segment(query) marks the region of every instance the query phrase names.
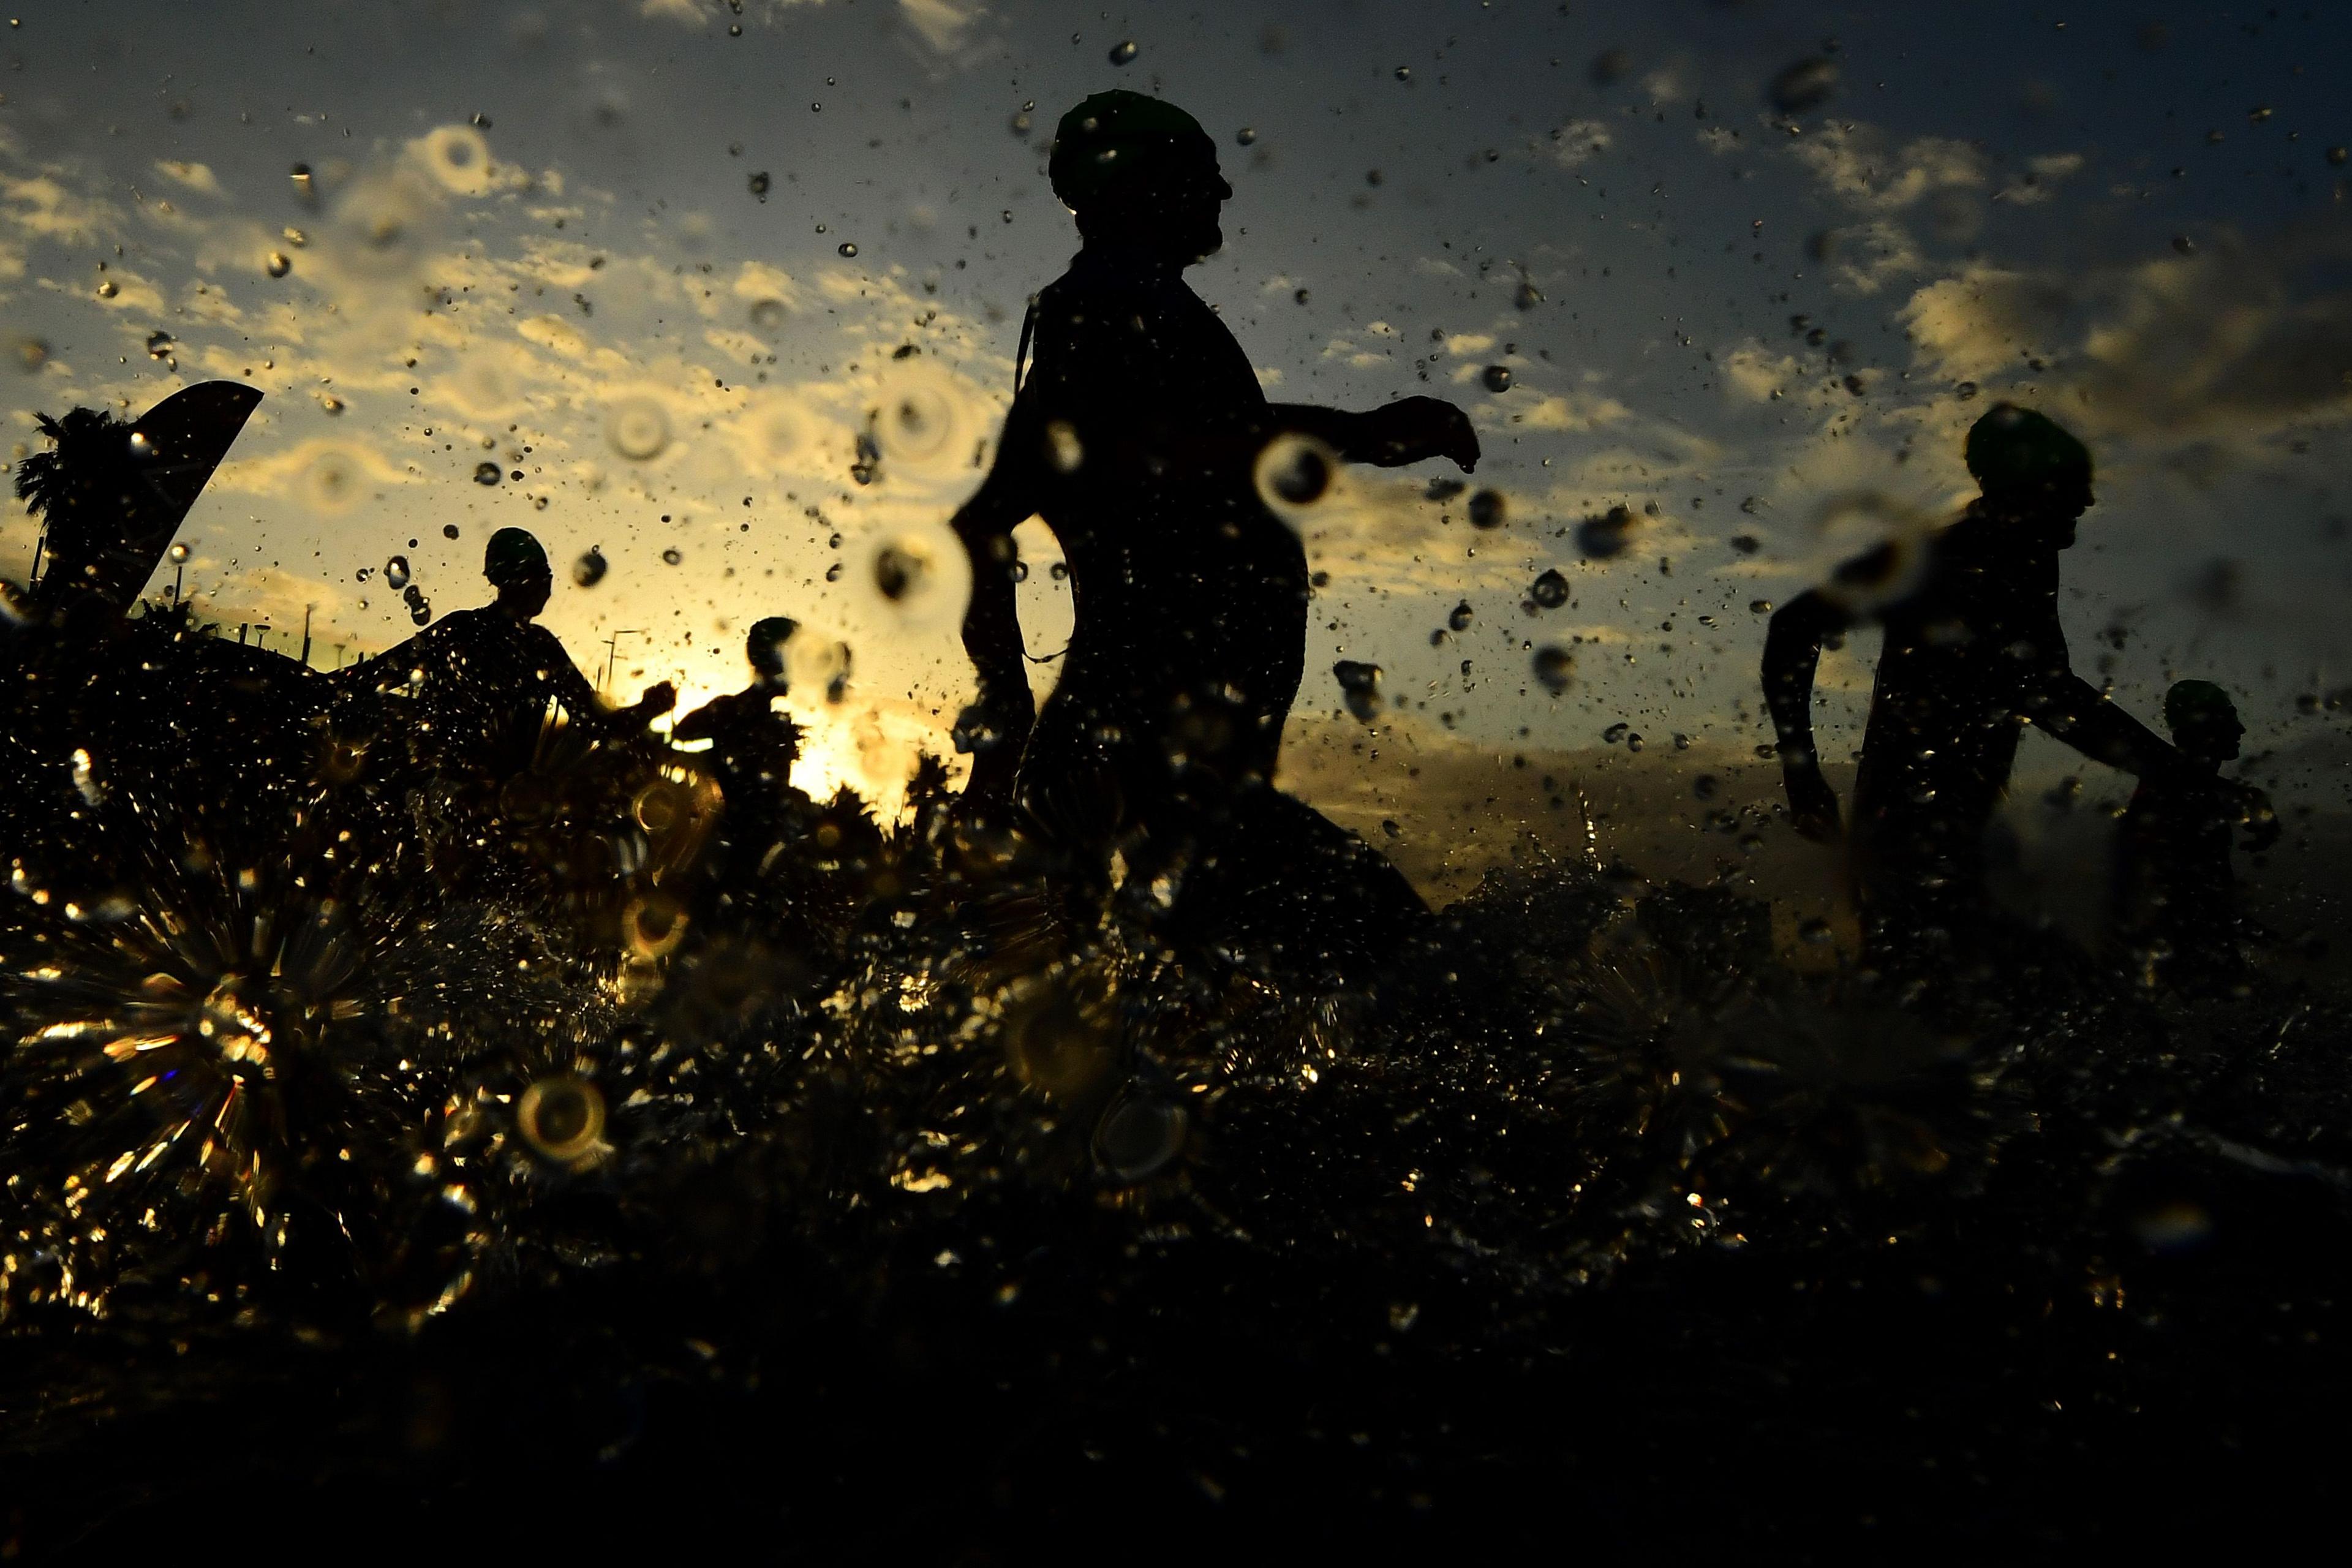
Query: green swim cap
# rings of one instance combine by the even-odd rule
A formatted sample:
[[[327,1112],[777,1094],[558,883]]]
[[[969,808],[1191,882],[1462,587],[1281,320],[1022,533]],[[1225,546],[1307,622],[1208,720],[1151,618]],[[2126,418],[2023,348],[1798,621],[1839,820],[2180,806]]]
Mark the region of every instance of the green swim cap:
[[[1969,430],[1965,449],[1966,467],[1986,493],[2046,488],[2055,484],[2089,484],[2094,469],[2087,447],[2053,421],[2038,413],[2001,402],[1981,417]]]
[[[1117,89],[1088,97],[1061,118],[1047,166],[1055,196],[1074,211],[1100,195],[1126,170],[1172,153],[1192,153],[1215,163],[1214,143],[1195,119],[1172,104],[1132,91]]]
[[[2237,722],[2238,716],[2227,691],[2213,683],[2194,679],[2178,681],[2168,690],[2162,710],[2167,726],[2176,731],[2198,723]]]
[[[484,574],[493,584],[501,587],[522,585],[539,577],[551,575],[549,561],[542,546],[531,533],[523,529],[509,527],[498,530],[491,537],[486,549]]]

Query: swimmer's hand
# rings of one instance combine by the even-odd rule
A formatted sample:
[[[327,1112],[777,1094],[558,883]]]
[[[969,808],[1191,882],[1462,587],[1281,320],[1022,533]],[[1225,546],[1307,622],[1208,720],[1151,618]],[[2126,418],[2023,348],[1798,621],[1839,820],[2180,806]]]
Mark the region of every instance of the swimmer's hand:
[[[628,711],[638,724],[646,724],[675,709],[677,698],[676,687],[672,682],[663,681],[647,689]]]
[[[1478,438],[1466,416],[1457,406],[1434,397],[1414,396],[1395,401],[1362,416],[1365,427],[1360,446],[1366,450],[1365,459],[1381,467],[1400,467],[1435,457],[1452,460],[1465,472],[1473,471],[1481,455]]]
[[[2221,782],[2224,806],[2246,831],[2242,847],[2250,852],[2261,852],[2277,842],[2283,829],[2266,793],[2256,786],[2237,781],[2224,780]]]

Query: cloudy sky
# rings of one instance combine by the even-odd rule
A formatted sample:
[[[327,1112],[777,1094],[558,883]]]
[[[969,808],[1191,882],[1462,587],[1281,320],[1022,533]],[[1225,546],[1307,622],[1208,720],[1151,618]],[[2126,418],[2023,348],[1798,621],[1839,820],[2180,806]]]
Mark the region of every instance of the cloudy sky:
[[[270,395],[186,527],[188,585],[213,618],[297,640],[308,609],[317,662],[385,647],[414,629],[385,563],[403,557],[436,613],[480,601],[480,545],[499,525],[533,528],[560,564],[549,624],[622,699],[665,677],[700,695],[739,683],[743,627],[790,613],[852,647],[850,699],[822,719],[821,766],[867,784],[942,733],[966,693],[953,634],[962,584],[940,530],[992,447],[1025,297],[1066,266],[1076,236],[1041,174],[1054,120],[1078,97],[1114,84],[1165,94],[1211,129],[1235,188],[1225,251],[1192,273],[1281,399],[1365,407],[1412,392],[1456,398],[1479,425],[1507,521],[1484,532],[1421,471],[1363,473],[1299,521],[1327,583],[1317,604],[1302,714],[1337,710],[1336,658],[1381,664],[1391,721],[1419,744],[1553,752],[1602,745],[1612,725],[1741,751],[1765,737],[1753,691],[1762,616],[1845,551],[1947,519],[1966,491],[1960,435],[1998,397],[2043,407],[2093,443],[2101,498],[2068,564],[2068,624],[2079,665],[2149,718],[2175,675],[2217,678],[2240,692],[2256,745],[2293,746],[2343,719],[2295,700],[2352,685],[2347,416],[2352,416],[2352,102],[2340,90],[2352,14],[2336,7],[1450,1],[1137,7],[950,0],[614,0],[172,5],[44,0],[0,34],[0,412],[21,455],[36,413],[100,402],[134,412],[188,382],[232,376]],[[1067,605],[1045,536],[1028,539],[1033,651],[1057,647]],[[871,555],[892,542],[939,563],[926,590],[889,605],[870,590]],[[1861,637],[1824,671],[1832,711],[1856,721],[1872,642]],[[0,531],[0,573],[22,579],[37,535],[13,504]],[[1529,673],[1543,646],[1574,655],[1575,680],[1557,697]],[[1567,576],[1570,603],[1529,613],[1528,586],[1547,568]],[[610,569],[588,588],[562,570],[593,548]],[[1619,505],[1637,521],[1621,536],[1578,525]],[[861,433],[882,453],[868,483],[853,477]]]

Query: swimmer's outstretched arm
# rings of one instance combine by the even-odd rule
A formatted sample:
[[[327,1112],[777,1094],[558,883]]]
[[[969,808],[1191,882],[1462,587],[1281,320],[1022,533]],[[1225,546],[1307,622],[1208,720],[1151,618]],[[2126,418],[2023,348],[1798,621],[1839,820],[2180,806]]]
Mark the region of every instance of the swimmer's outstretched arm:
[[[1394,468],[1437,457],[1454,461],[1465,472],[1474,470],[1481,454],[1475,430],[1460,409],[1440,399],[1415,395],[1362,413],[1301,405],[1272,405],[1267,413],[1275,428],[1310,436],[1334,449],[1344,460]]]
[[[1025,670],[1013,571],[1016,558],[1012,531],[1040,509],[1028,454],[1034,443],[1017,440],[1014,425],[1022,421],[1023,409],[1016,404],[989,475],[978,491],[959,510],[950,523],[970,557],[971,588],[961,632],[963,644],[978,678],[975,704],[988,734],[974,754],[973,768],[965,790],[966,797],[1009,803],[1023,749],[1036,713]]]
[[[1852,628],[1853,616],[1815,591],[1808,590],[1781,606],[1770,619],[1762,663],[1762,679],[1768,708],[1774,721],[1787,795],[1794,826],[1806,837],[1825,841],[1835,838],[1840,829],[1839,807],[1819,764],[1811,717],[1811,704],[1821,650],[1825,638]]]

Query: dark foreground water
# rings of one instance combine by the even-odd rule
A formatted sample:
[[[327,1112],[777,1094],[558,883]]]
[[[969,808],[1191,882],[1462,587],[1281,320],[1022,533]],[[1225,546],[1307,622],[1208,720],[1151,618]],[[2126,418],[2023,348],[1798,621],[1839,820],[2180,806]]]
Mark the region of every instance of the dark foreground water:
[[[725,816],[679,758],[525,737],[520,789],[443,774],[425,791],[302,698],[253,696],[288,677],[208,649],[160,696],[105,674],[194,656],[152,627],[64,700],[20,700],[9,742],[5,1270],[0,1279],[0,1543],[24,1558],[135,1549],[453,1556],[707,1547],[766,1559],[1163,1557],[1196,1545],[1258,1559],[1286,1541],[1433,1556],[1490,1541],[1605,1559],[1706,1546],[1780,1558],[1910,1550],[1937,1559],[2284,1533],[2321,1513],[2340,1466],[2346,1394],[2347,1031],[2336,996],[2263,975],[2201,1001],[2134,988],[2043,933],[2009,931],[1979,967],[1914,979],[1777,965],[1764,905],[1560,861],[1505,871],[1368,969],[1258,927],[1248,944],[1155,923],[1148,899],[1074,900],[1015,843],[960,833],[935,809],[886,836],[843,804]]]

